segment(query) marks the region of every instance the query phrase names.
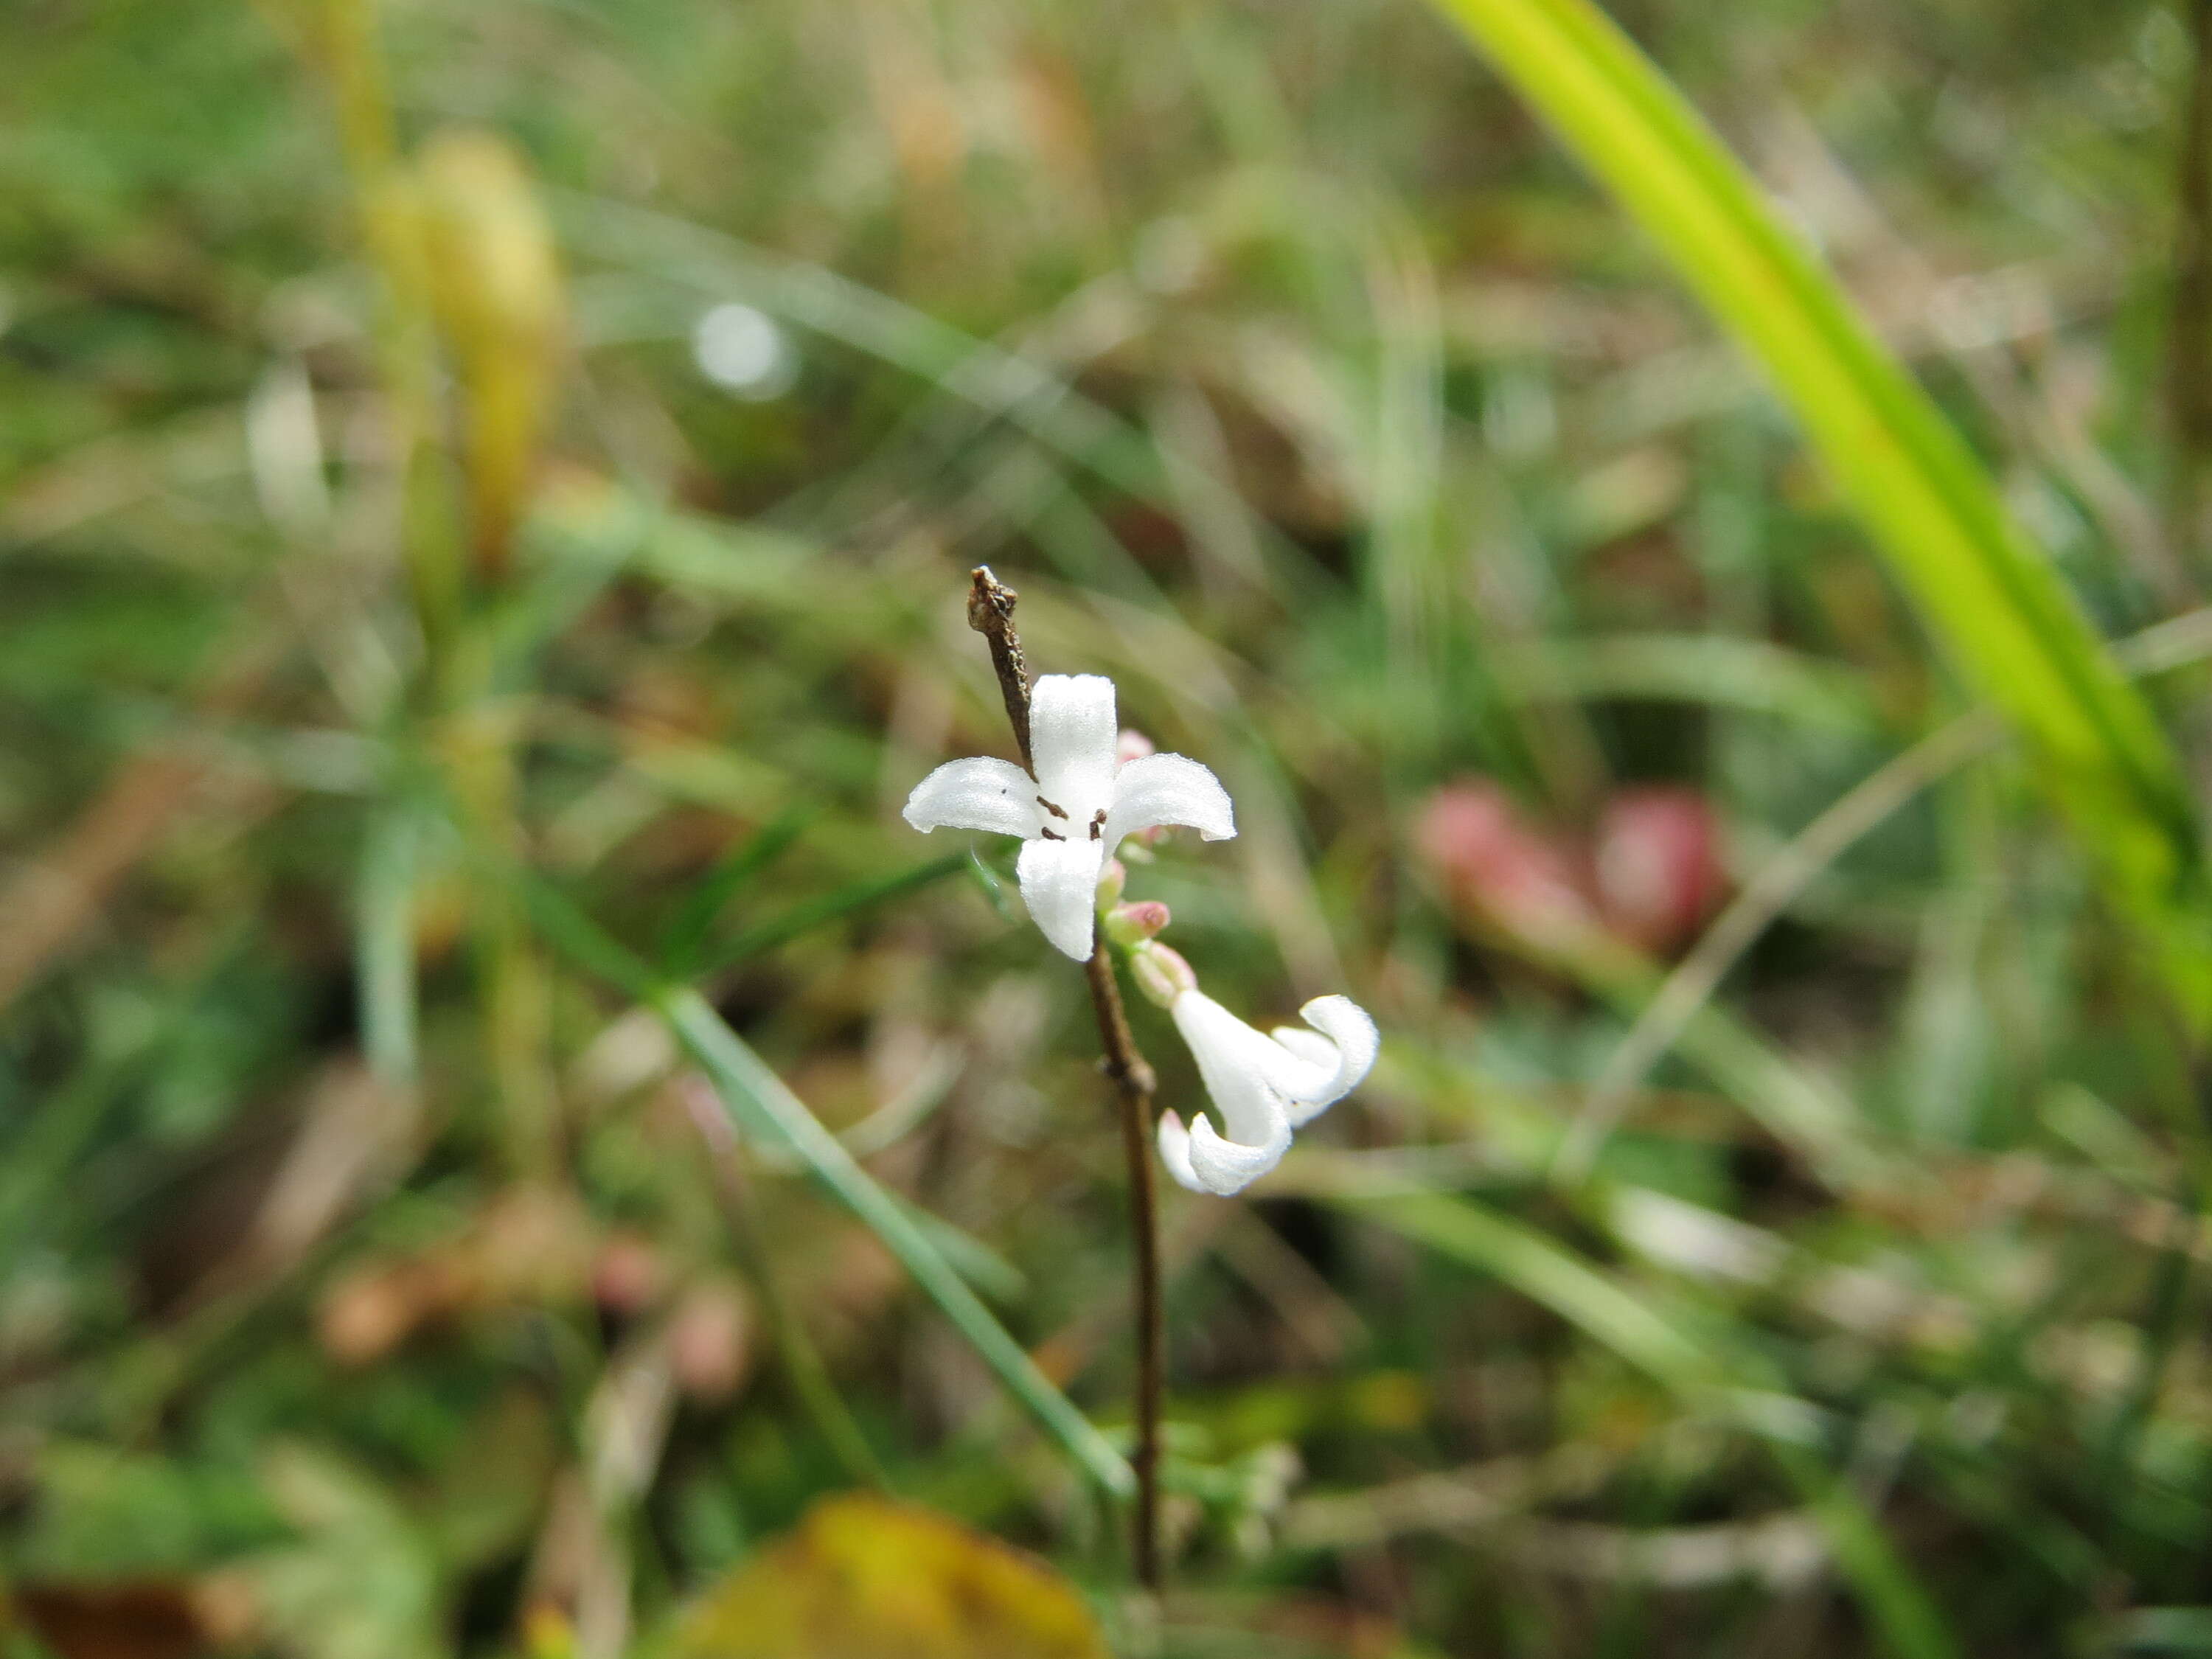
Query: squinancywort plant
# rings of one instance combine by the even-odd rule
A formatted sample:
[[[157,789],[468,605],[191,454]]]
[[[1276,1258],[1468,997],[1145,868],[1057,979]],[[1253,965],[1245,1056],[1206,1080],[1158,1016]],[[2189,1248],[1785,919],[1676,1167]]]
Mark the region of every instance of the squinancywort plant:
[[[1119,904],[1127,871],[1115,854],[1124,836],[1170,824],[1194,827],[1209,841],[1235,835],[1231,801],[1209,768],[1180,755],[1154,753],[1135,733],[1116,733],[1115,687],[1106,677],[1046,675],[1031,690],[1031,741],[1036,776],[1002,759],[975,757],[944,763],[914,788],[902,815],[919,831],[965,827],[1023,836],[1017,872],[1025,903],[1046,939],[1071,958],[1087,961],[1094,947],[1094,917],[1103,909],[1107,939],[1124,950],[1140,991],[1170,1013],[1192,1053],[1227,1134],[1198,1116],[1188,1129],[1175,1111],[1160,1114],[1156,1133],[1164,1164],[1177,1183],[1195,1193],[1231,1195],[1274,1167],[1290,1146],[1292,1133],[1357,1086],[1372,1066],[1379,1042],[1373,1020],[1346,996],[1315,998],[1300,1011],[1310,1030],[1280,1027],[1265,1036],[1198,989],[1194,974],[1181,954],[1154,941],[1170,917],[1160,902]]]
[[[1023,764],[977,757],[942,764],[912,791],[902,816],[918,831],[964,827],[1021,837],[1017,876],[1030,915],[1055,949],[1085,964],[1105,1051],[1104,1066],[1121,1099],[1135,1223],[1139,1370],[1137,1410],[1135,1560],[1140,1583],[1157,1588],[1159,1408],[1164,1341],[1150,1142],[1177,1182],[1194,1192],[1224,1195],[1239,1191],[1280,1161],[1294,1130],[1358,1085],[1375,1060],[1378,1036],[1373,1021],[1345,996],[1320,997],[1301,1010],[1310,1030],[1285,1027],[1263,1036],[1200,991],[1189,963],[1156,939],[1170,918],[1160,902],[1121,902],[1127,872],[1116,854],[1127,837],[1137,858],[1165,825],[1194,827],[1208,841],[1235,836],[1231,801],[1210,769],[1182,756],[1156,753],[1138,734],[1117,732],[1114,685],[1103,676],[1042,676],[1031,687],[1012,619],[1015,595],[983,568],[975,571],[968,619],[988,640]],[[1129,1035],[1109,946],[1122,954],[1144,994],[1168,1011],[1191,1050],[1225,1133],[1198,1116],[1188,1129],[1173,1111],[1152,1119],[1152,1075]]]

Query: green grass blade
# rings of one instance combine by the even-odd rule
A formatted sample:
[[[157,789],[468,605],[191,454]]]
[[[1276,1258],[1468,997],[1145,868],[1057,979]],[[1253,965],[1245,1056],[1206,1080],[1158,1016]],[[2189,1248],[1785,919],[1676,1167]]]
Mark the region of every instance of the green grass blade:
[[[2112,1619],[2110,1652],[2128,1655],[2212,1655],[2212,1607],[2163,1606],[2134,1608]]]
[[[1669,1389],[1686,1391],[1722,1382],[1722,1369],[1711,1354],[1640,1297],[1536,1230],[1462,1198],[1440,1193],[1394,1193],[1383,1197],[1352,1196],[1334,1200],[1340,1206],[1481,1272],[1548,1309]]]
[[[1121,1496],[1134,1491],[1130,1467],[1081,1413],[1044,1376],[894,1198],[870,1177],[780,1079],[692,990],[663,990],[653,1003],[688,1052],[707,1073],[732,1115],[753,1132],[782,1142],[805,1160],[817,1179],[870,1227],[1012,1392],[1101,1486]]]
[[[949,854],[872,880],[853,884],[743,932],[719,945],[707,950],[700,964],[702,972],[717,971],[746,957],[775,947],[823,925],[972,868],[969,854]]]
[[[1855,675],[1770,643],[1725,635],[1619,633],[1501,643],[1491,650],[1491,666],[1502,697],[1515,703],[1565,700],[1679,702],[1772,716],[1819,729],[1864,736],[1884,730],[1873,699]]]
[[[374,815],[368,827],[360,858],[356,895],[356,915],[354,952],[363,1047],[372,1069],[381,1080],[404,1087],[416,1082],[419,1053],[414,901],[417,863],[424,826],[422,813],[403,802]]]
[[[61,1086],[50,1093],[24,1132],[8,1143],[6,1158],[0,1162],[0,1261],[14,1261],[25,1234],[34,1226],[41,1210],[58,1210],[56,1194],[65,1190],[72,1166],[97,1137],[110,1109],[150,1068],[160,1048],[154,1032],[147,1033],[120,1054],[88,1064]]]
[[[1650,1301],[1531,1226],[1455,1195],[1431,1191],[1335,1197],[1334,1204],[1491,1276],[1575,1326],[1666,1387],[1692,1398],[1749,1384],[1765,1393],[1772,1388],[1760,1364],[1714,1351],[1652,1306]],[[1807,1447],[1771,1432],[1764,1437],[1783,1471],[1820,1520],[1832,1551],[1889,1650],[1909,1659],[1955,1659],[1959,1651],[1936,1609],[1856,1492]]]
[[[658,952],[663,972],[672,979],[685,979],[695,974],[714,925],[733,896],[792,845],[817,814],[814,806],[802,805],[790,808],[743,841],[715,869],[696,884],[663,936]]]
[[[737,293],[788,321],[895,365],[991,416],[1007,420],[1040,443],[1116,489],[1170,506],[1173,495],[1151,441],[1139,428],[1028,358],[966,333],[950,323],[817,264],[786,259],[696,223],[604,198],[556,192],[550,198],[555,217],[572,248],[613,264],[635,266],[717,298]]]
[[[2178,762],[2147,705],[2127,684],[2064,587],[2026,539],[1959,434],[1856,313],[1837,282],[1773,210],[1757,185],[1678,91],[1591,0],[1434,0],[1634,216],[1707,306],[1766,369],[1937,638],[1965,675],[2036,745],[2041,777],[2100,860],[2117,904],[2152,937],[2168,981],[2193,1024],[2212,1024],[2212,917],[2194,809]]]
[[[1919,1581],[1856,1492],[1808,1449],[1778,1438],[1768,1443],[1778,1462],[1818,1519],[1844,1577],[1850,1582],[1887,1650],[1905,1659],[1959,1659],[1961,1650]]]
[[[647,965],[544,883],[531,883],[526,890],[532,917],[542,933],[574,962],[653,1007],[710,1081],[726,1109],[741,1127],[796,1154],[817,1181],[867,1225],[1038,1422],[1100,1486],[1121,1497],[1134,1492],[1133,1474],[1126,1461],[1075,1406],[1048,1381],[895,1196],[874,1181],[769,1066],[694,991],[659,981]],[[965,854],[948,861],[955,869],[965,864]]]

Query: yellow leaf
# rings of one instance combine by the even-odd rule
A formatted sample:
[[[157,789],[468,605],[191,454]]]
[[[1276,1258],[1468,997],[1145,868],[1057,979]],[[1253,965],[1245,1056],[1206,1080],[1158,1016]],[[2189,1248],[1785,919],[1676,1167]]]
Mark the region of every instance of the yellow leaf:
[[[756,1559],[711,1595],[690,1619],[675,1647],[678,1659],[1107,1659],[1108,1650],[1082,1600],[1068,1583],[1038,1561],[934,1513],[868,1497],[848,1496],[825,1499],[811,1510],[795,1533]]]
[[[465,442],[477,558],[483,574],[496,577],[504,568],[550,408],[563,329],[565,299],[553,235],[525,161],[511,145],[491,133],[453,131],[435,136],[423,146],[416,171],[429,263],[430,295],[462,384]]]

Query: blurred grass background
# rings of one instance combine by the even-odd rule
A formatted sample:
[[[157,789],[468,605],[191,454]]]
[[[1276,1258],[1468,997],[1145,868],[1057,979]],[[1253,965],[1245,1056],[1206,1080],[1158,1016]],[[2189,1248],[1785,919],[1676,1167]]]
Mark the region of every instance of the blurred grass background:
[[[2203,159],[2186,166],[2197,12],[2160,5],[1621,4],[1613,14],[1704,112],[1960,432],[2028,545],[2109,640],[2077,683],[2144,688],[2133,806],[2059,750],[2007,741],[1981,695],[2039,729],[1963,612],[1925,619],[1876,508],[1847,495],[1650,240],[1439,16],[1413,4],[832,3],[16,1],[0,34],[0,1563],[9,1655],[889,1655],[792,1589],[863,1561],[919,1654],[1158,1652],[1193,1656],[2101,1654],[2212,1652],[2212,1483],[2197,842],[2209,550],[2201,500]],[[1018,588],[1033,666],[1115,676],[1125,720],[1222,775],[1243,833],[1132,869],[1216,994],[1257,1019],[1343,990],[1383,1025],[1384,1062],[1245,1203],[1169,1195],[1175,1583],[1156,1627],[1127,1602],[1109,1455],[1057,1394],[1117,1436],[1131,1376],[1121,1170],[1081,984],[1022,921],[1001,845],[913,837],[895,809],[938,760],[1009,747],[963,583],[983,560]],[[1137,1033],[1186,1115],[1197,1080],[1167,1023],[1139,1006]],[[960,1524],[845,1501],[873,1486]],[[837,1139],[780,1139],[799,1100]]]

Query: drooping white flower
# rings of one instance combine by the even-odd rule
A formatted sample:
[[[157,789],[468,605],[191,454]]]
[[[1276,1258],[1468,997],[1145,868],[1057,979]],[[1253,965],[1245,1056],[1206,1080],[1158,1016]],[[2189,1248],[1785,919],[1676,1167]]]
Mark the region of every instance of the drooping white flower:
[[[1224,1195],[1235,1193],[1275,1166],[1291,1145],[1292,1131],[1316,1116],[1364,1079],[1376,1056],[1380,1039],[1372,1018],[1346,996],[1328,995],[1307,1002],[1299,1012],[1310,1030],[1285,1026],[1264,1035],[1194,988],[1176,994],[1169,1012],[1195,1059],[1204,1085],[1227,1130],[1224,1136],[1200,1116],[1186,1129],[1176,1113],[1163,1112],[1157,1128],[1160,1153],[1172,1177],[1192,1191]]]
[[[1035,778],[1015,763],[989,757],[964,758],[940,766],[915,787],[902,811],[907,823],[924,833],[943,826],[975,829],[1024,837],[1016,873],[1032,918],[1054,947],[1079,962],[1091,955],[1097,889],[1103,863],[1125,836],[1161,824],[1194,826],[1206,840],[1228,839],[1236,834],[1231,799],[1209,769],[1181,755],[1150,754],[1124,761],[1118,756],[1114,684],[1103,676],[1045,676],[1037,678],[1031,691],[1030,735]]]

